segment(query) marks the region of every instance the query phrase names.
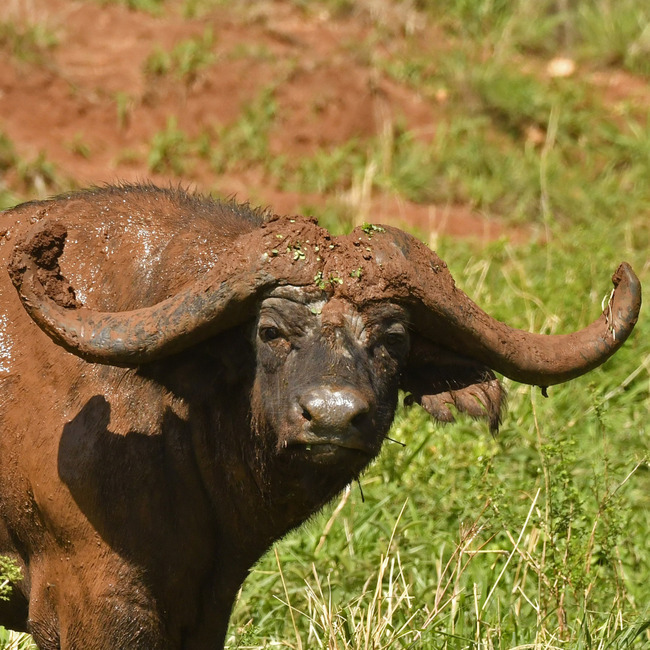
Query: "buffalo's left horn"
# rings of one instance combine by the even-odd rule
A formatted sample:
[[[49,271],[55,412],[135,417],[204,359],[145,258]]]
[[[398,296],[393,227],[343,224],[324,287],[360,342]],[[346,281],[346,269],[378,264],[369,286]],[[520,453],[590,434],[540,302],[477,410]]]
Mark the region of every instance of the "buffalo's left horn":
[[[290,256],[273,257],[264,251],[277,244],[273,232],[282,232],[289,248],[292,241],[316,241],[324,231],[311,222],[301,220],[275,219],[269,233],[264,226],[237,238],[211,271],[184,290],[153,306],[126,312],[99,312],[79,306],[74,299],[74,293],[61,274],[58,262],[68,232],[62,224],[44,220],[36,224],[16,247],[9,265],[9,273],[27,312],[46,334],[64,348],[88,361],[121,366],[136,366],[177,352],[244,321],[254,313],[256,302],[263,293],[278,285],[287,284],[298,286],[313,283],[314,274],[313,261],[300,259],[299,264]]]
[[[575,333],[560,335],[540,335],[512,328],[485,313],[456,286],[445,265],[434,252],[411,236],[393,228],[386,228],[385,235],[373,238],[376,249],[385,237],[385,242],[378,253],[387,267],[395,256],[406,258],[407,277],[394,261],[395,284],[407,284],[415,326],[422,334],[448,346],[460,353],[478,359],[493,369],[516,381],[544,387],[560,383],[581,375],[605,362],[626,340],[636,324],[641,306],[641,285],[632,268],[626,263],[621,264],[613,276],[614,289],[607,306],[600,317],[587,327]]]

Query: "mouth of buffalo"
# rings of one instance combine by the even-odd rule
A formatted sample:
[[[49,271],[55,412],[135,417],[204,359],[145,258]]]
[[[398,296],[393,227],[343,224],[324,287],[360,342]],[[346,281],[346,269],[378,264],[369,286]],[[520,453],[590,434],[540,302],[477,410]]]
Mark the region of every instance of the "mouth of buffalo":
[[[320,441],[297,441],[289,442],[287,450],[293,455],[298,455],[301,457],[318,461],[338,460],[344,457],[370,457],[372,454],[369,448],[358,445],[347,444],[341,441],[328,439]]]

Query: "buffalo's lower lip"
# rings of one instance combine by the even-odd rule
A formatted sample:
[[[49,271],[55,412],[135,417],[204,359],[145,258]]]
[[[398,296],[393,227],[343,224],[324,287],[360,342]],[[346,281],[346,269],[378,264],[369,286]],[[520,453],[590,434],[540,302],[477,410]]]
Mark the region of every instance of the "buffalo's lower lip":
[[[334,453],[343,449],[350,449],[350,448],[335,444],[331,443],[327,443],[323,444],[306,444],[301,446],[307,453],[318,454],[320,453],[325,454],[330,453]]]
[[[332,442],[314,443],[301,443],[289,444],[289,450],[294,453],[298,453],[302,457],[320,460],[339,458],[343,456],[351,455],[360,456],[358,455],[369,456],[369,451],[355,447],[351,447]]]

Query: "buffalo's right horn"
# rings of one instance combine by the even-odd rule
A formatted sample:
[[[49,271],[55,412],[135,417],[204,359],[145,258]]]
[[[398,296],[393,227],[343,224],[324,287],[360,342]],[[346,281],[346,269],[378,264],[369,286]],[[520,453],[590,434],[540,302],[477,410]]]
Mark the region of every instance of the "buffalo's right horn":
[[[560,383],[581,375],[603,363],[625,342],[637,321],[641,305],[641,284],[628,263],[621,264],[613,276],[614,291],[602,315],[590,325],[575,333],[560,335],[540,335],[512,328],[488,315],[456,286],[445,264],[434,252],[414,238],[399,230],[386,227],[384,234],[374,235],[372,244],[377,258],[384,268],[389,287],[410,303],[415,326],[423,335],[449,347],[459,353],[480,360],[491,368],[516,381],[544,387]]]

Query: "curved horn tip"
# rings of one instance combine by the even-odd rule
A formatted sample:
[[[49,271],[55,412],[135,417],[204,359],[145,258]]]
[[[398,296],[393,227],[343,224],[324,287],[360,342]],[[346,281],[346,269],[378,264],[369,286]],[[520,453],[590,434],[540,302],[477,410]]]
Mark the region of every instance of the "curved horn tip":
[[[640,294],[640,282],[638,277],[635,273],[630,265],[626,262],[622,262],[612,276],[612,281],[616,288],[622,283],[629,286],[635,290],[638,288]]]
[[[641,306],[642,300],[642,293],[640,280],[628,263],[622,262],[613,275],[612,280],[614,287],[607,309],[614,311],[623,321],[629,327],[630,331],[637,321]]]

